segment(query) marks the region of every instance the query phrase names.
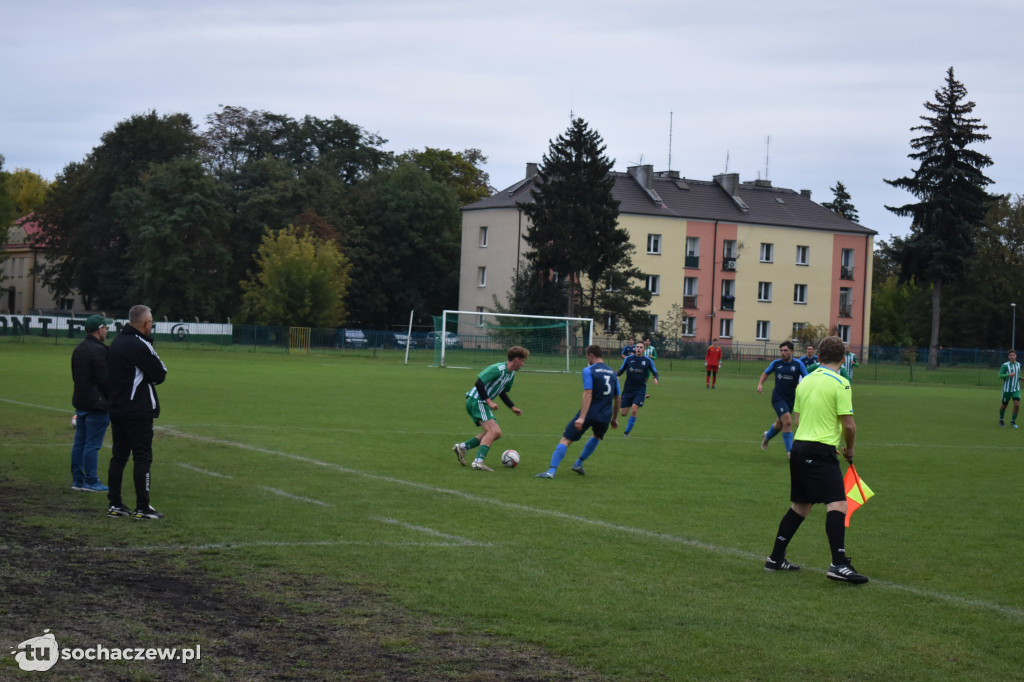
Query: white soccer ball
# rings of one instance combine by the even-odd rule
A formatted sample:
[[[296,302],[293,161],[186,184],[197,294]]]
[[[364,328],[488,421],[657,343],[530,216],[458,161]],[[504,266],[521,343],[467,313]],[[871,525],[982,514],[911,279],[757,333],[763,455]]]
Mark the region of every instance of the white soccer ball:
[[[509,449],[503,452],[501,458],[502,464],[507,468],[514,468],[518,466],[520,462],[520,456],[517,451]]]
[[[72,428],[77,428],[77,414],[74,414],[71,419],[71,424]]]

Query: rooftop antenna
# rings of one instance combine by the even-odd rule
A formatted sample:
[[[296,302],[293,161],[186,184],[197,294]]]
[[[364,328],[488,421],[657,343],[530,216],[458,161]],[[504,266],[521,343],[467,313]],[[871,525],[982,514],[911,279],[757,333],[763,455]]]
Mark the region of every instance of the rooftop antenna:
[[[669,142],[668,151],[668,170],[671,171],[672,169],[672,143],[673,121],[673,111],[670,110]]]
[[[766,148],[765,171],[765,180],[769,179],[769,161],[770,139],[770,135],[766,137]]]
[[[724,173],[725,172],[726,174],[728,172],[729,162],[729,151],[727,150]]]

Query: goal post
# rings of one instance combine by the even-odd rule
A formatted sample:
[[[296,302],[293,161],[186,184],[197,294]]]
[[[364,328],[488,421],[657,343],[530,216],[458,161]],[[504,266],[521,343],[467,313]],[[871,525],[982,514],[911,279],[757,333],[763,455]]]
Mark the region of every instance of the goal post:
[[[445,310],[435,326],[440,334],[434,346],[439,366],[447,366],[450,354],[464,350],[505,350],[514,345],[521,345],[530,350],[535,368],[550,364],[554,371],[570,371],[574,352],[578,353],[594,342],[594,318],[550,316],[478,311]]]

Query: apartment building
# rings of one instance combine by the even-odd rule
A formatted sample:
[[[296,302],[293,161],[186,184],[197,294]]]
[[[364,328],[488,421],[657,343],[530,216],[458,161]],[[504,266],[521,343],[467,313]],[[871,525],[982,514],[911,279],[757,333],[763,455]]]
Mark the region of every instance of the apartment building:
[[[613,196],[620,201],[619,225],[627,230],[635,247],[633,262],[645,274],[651,295],[651,330],[656,331],[675,303],[681,305],[687,316],[681,335],[696,340],[721,339],[723,343],[785,340],[803,325],[825,325],[854,347],[869,344],[872,258],[874,231],[843,218],[811,200],[810,192],[774,187],[768,179],[741,183],[738,174],[721,174],[709,181],[683,178],[675,171],[654,172],[652,166],[637,166],[614,174]],[[487,198],[463,207],[459,310],[492,311],[494,295],[504,303],[520,258],[529,248],[524,239],[529,223],[517,204],[532,201],[530,193],[538,168],[531,163],[523,180]],[[616,319],[597,320],[602,333],[616,332]]]

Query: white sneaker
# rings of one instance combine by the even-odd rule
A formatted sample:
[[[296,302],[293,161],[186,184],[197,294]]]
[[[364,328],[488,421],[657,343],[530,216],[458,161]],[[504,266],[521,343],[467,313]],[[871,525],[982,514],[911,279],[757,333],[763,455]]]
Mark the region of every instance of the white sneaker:
[[[466,455],[467,450],[464,443],[457,443],[452,446],[452,449],[456,455],[459,462],[462,466],[466,466],[465,453]]]
[[[488,471],[493,472],[494,470],[486,465],[482,459],[475,459],[472,463],[471,468],[475,470],[484,471]]]
[[[761,450],[766,451],[768,447],[769,442],[768,438],[767,431],[763,433],[763,438],[761,442]]]

